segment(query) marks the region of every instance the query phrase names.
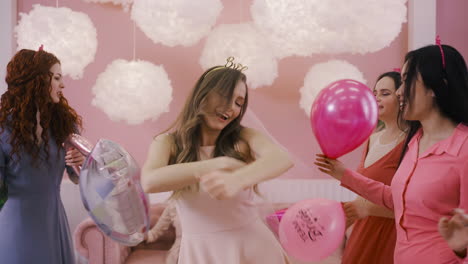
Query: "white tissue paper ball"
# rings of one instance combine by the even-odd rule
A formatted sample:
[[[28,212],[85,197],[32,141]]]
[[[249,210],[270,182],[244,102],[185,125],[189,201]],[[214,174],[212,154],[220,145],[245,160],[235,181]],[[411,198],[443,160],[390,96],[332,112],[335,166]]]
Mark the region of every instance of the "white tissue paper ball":
[[[225,65],[227,58],[231,56],[235,58],[234,63],[239,63],[248,68],[242,72],[246,74],[248,87],[254,89],[262,86],[271,85],[278,75],[278,69],[277,60],[274,55],[271,47],[268,41],[249,23],[243,24],[224,24],[217,27],[211,32],[207,39],[199,61],[204,70],[217,65]]]
[[[169,111],[169,105],[172,100],[172,88],[171,83],[166,72],[162,66],[158,66],[146,61],[128,61],[121,59],[117,59],[108,65],[105,71],[99,75],[92,89],[94,96],[92,103],[106,113],[109,118],[114,121],[124,121],[132,125],[140,124],[146,120],[156,120],[163,113]]]
[[[133,2],[133,0],[84,0],[85,2],[100,3],[111,3],[115,5],[122,5],[123,9],[127,12],[128,11],[130,6]]]
[[[304,80],[304,86],[300,88],[300,106],[309,117],[312,105],[316,97],[322,89],[331,83],[343,79],[352,79],[360,82],[366,84],[363,74],[358,68],[348,62],[340,60],[332,60],[327,62],[314,65],[308,72]]]
[[[259,29],[272,43],[275,48],[275,54],[280,58],[294,55],[307,56],[317,53],[327,53],[331,54],[344,53],[357,53],[361,54],[377,51],[388,46],[397,37],[401,30],[402,24],[406,22],[407,13],[406,6],[406,0],[310,0],[306,1],[288,0],[254,0],[250,10],[255,24]]]
[[[34,5],[32,10],[28,14],[20,13],[20,19],[18,24],[15,29],[17,39],[18,49],[28,49],[37,50],[43,43],[45,51],[53,53],[61,62],[62,71],[64,75],[68,75],[74,79],[82,79],[84,68],[94,60],[97,48],[97,36],[96,29],[88,15],[84,13],[74,11],[69,8],[63,7],[57,8],[38,5]]]
[[[173,0],[169,1],[165,0],[139,0],[134,2],[131,12],[131,17],[139,28],[155,43],[160,43],[167,46],[173,47],[177,45],[187,46],[191,46],[195,44],[202,38],[208,34],[215,23],[223,7],[221,0]]]

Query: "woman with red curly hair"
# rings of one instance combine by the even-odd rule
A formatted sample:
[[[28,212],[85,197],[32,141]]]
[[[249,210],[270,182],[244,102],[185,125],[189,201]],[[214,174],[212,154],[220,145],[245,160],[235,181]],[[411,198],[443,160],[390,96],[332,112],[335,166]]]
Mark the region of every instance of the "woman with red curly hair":
[[[65,151],[63,144],[69,135],[81,127],[81,118],[68,104],[60,91],[64,88],[60,61],[52,54],[41,50],[37,51],[24,49],[17,52],[8,64],[6,77],[7,91],[1,96],[0,117],[0,179],[8,186],[8,199],[0,212],[0,258],[2,263],[13,263],[17,264],[38,263],[56,264],[61,263],[74,263],[74,256],[66,214],[60,196],[60,186],[65,167],[81,165],[85,158],[75,149]]]

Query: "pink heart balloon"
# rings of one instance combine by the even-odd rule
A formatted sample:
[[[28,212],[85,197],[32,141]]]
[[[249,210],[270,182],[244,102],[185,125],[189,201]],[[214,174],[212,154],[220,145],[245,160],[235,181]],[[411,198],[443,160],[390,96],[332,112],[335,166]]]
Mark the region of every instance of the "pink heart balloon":
[[[337,158],[355,149],[368,139],[374,130],[378,120],[378,110],[377,103],[373,94],[369,88],[363,83],[349,79],[345,79],[331,83],[319,93],[312,106],[311,111],[310,120],[313,132],[324,154],[330,158]]]

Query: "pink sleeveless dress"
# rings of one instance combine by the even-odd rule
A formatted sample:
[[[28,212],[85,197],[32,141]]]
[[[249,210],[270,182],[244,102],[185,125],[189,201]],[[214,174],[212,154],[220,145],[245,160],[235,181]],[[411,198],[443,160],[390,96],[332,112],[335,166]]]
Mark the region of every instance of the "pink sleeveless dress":
[[[198,192],[186,192],[176,200],[176,208],[180,219],[182,234],[179,259],[179,264],[257,264],[261,263],[276,264],[287,264],[286,258],[280,245],[273,234],[263,222],[253,201],[255,193],[250,189],[243,191],[233,198],[228,200],[216,200],[210,197],[201,187]],[[211,158],[214,146],[206,146],[201,148],[201,159]]]

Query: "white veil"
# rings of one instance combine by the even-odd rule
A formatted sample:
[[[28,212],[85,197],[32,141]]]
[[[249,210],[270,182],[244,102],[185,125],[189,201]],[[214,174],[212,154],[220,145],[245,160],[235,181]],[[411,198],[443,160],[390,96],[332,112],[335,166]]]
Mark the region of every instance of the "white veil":
[[[299,158],[292,153],[273,136],[268,130],[263,123],[259,118],[252,109],[248,109],[244,115],[242,122],[241,122],[243,126],[247,127],[252,128],[262,133],[271,139],[275,144],[279,146],[288,153],[290,157],[294,164],[294,166],[290,169],[280,176],[280,178],[307,178],[307,176],[312,176],[314,173],[314,168],[312,164],[308,165]]]

